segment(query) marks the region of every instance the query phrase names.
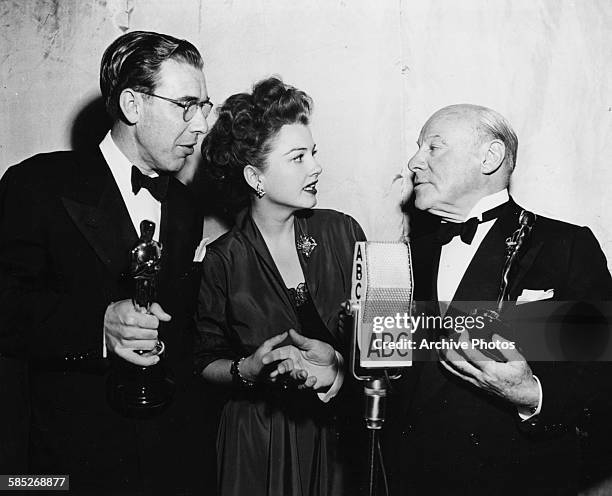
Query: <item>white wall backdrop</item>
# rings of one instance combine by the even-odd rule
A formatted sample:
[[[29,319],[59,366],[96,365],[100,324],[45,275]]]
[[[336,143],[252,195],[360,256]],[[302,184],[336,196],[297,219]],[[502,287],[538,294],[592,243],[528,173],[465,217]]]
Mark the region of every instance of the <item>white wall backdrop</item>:
[[[463,102],[482,104],[502,112],[513,124],[520,138],[518,164],[511,190],[520,203],[536,212],[591,227],[612,260],[612,77],[612,2],[606,0],[201,0],[94,0],[0,0],[0,171],[36,152],[70,148],[74,142],[75,120],[98,94],[98,64],[104,48],[125,30],[152,29],[189,39],[203,51],[210,96],[219,103],[233,92],[246,90],[258,79],[273,74],[308,92],[315,100],[313,131],[324,170],[318,205],[348,212],[360,221],[371,239],[396,239],[400,236],[399,187],[390,183],[414,151],[419,128],[432,112],[444,105]]]

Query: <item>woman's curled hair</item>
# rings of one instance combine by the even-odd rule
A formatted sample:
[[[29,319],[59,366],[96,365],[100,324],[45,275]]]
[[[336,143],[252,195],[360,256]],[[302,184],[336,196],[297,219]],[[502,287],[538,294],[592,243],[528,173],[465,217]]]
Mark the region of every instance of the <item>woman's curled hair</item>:
[[[244,166],[251,165],[265,170],[265,161],[275,136],[284,125],[297,123],[307,125],[312,106],[312,100],[306,93],[284,83],[278,77],[270,77],[255,84],[251,93],[241,93],[230,96],[217,110],[218,118],[204,139],[202,145],[203,164],[202,169],[209,193],[213,194],[218,205],[222,207],[220,214],[232,217],[238,210],[248,206],[253,191],[246,182],[243,175]]]

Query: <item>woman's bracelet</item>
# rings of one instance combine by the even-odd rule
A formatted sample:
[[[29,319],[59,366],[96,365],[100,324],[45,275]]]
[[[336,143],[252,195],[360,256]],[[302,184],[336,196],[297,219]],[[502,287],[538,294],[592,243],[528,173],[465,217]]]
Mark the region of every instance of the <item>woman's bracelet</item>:
[[[240,373],[239,367],[240,365],[246,357],[242,357],[231,362],[230,373],[232,377],[233,382],[241,386],[249,388],[255,386],[256,382],[245,377]]]

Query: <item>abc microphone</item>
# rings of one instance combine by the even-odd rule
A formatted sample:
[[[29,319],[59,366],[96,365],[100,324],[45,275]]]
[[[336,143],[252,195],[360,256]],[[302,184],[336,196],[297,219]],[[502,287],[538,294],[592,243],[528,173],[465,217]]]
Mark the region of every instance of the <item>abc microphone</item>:
[[[365,418],[368,429],[381,429],[384,421],[385,400],[389,379],[399,377],[397,369],[412,366],[411,344],[412,340],[411,311],[413,296],[413,284],[411,255],[409,245],[399,242],[357,242],[355,246],[353,265],[351,297],[349,310],[353,318],[353,332],[351,346],[351,369],[355,378],[365,382],[364,388],[366,405]]]
[[[411,312],[413,297],[413,283],[411,254],[409,245],[401,242],[357,242],[355,246],[352,277],[351,299],[347,306],[347,310],[353,318],[353,331],[351,343],[351,372],[356,379],[364,382],[365,409],[364,416],[369,433],[369,495],[374,496],[377,486],[376,451],[378,451],[378,463],[387,489],[387,482],[380,443],[377,435],[384,423],[387,391],[390,379],[398,378],[401,368],[412,366],[412,339]]]

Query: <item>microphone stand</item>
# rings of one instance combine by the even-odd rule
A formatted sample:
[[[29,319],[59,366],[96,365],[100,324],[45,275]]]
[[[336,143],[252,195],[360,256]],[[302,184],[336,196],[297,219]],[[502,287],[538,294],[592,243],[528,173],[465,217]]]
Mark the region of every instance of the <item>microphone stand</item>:
[[[385,414],[387,390],[389,386],[389,382],[386,376],[380,377],[373,377],[365,381],[364,387],[365,399],[365,410],[364,417],[366,422],[366,426],[369,431],[369,471],[368,496],[374,496],[376,492],[377,468],[376,459],[376,452],[379,451],[379,463],[386,487],[387,485],[380,444],[379,435],[385,419]]]
[[[355,379],[364,382],[364,419],[369,433],[369,444],[368,459],[369,463],[368,496],[376,496],[378,468],[382,474],[386,494],[389,494],[387,478],[384,466],[379,436],[385,420],[387,391],[390,387],[390,380],[400,378],[399,374],[389,376],[386,370],[374,375],[362,375],[358,373],[356,365],[357,353],[358,324],[361,312],[361,302],[346,302],[345,311],[352,316],[353,321],[352,325],[353,329],[351,344],[351,352],[350,357],[352,374]],[[378,458],[375,456],[378,451]]]

